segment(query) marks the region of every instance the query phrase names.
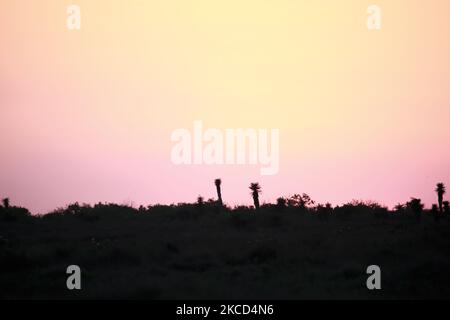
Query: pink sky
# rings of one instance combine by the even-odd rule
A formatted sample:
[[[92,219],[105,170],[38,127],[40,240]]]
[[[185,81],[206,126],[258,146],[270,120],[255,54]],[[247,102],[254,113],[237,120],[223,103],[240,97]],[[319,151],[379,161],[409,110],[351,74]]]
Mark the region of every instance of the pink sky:
[[[448,20],[450,2],[446,0],[334,1],[133,1],[129,4],[119,0],[79,1],[42,0],[36,1],[15,0],[0,2],[0,197],[9,197],[12,203],[27,207],[35,213],[42,213],[75,201],[82,203],[110,202],[144,204],[195,201],[197,196],[215,197],[214,178],[222,177],[224,201],[229,204],[251,204],[248,184],[257,181],[263,186],[262,201],[273,201],[278,197],[307,192],[315,201],[339,204],[356,199],[374,200],[390,206],[413,197],[421,197],[428,206],[436,202],[435,183],[443,182],[450,186],[450,28]],[[206,128],[276,128],[280,130],[280,170],[276,176],[260,176],[259,166],[175,166],[170,159],[172,131],[179,128],[192,129],[193,120],[201,120]],[[66,27],[66,6],[73,3],[80,5],[82,17],[81,31],[69,31]],[[366,26],[366,8],[375,2],[382,10],[382,29],[370,32]]]

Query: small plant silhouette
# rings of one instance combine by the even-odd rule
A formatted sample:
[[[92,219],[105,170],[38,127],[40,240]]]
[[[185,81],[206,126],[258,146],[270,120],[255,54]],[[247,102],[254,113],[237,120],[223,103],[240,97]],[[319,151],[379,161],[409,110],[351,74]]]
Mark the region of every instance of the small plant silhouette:
[[[4,198],[2,201],[3,205],[5,209],[8,209],[10,205],[10,201],[9,198]]]
[[[450,208],[449,201],[444,201],[443,204],[444,214],[448,215],[446,216],[450,215]]]
[[[439,211],[442,215],[443,211],[443,195],[444,195],[446,191],[445,189],[445,185],[442,183],[437,183],[436,188],[435,190],[438,196]]]
[[[333,211],[332,205],[330,203],[326,203],[325,206],[324,206],[320,204],[316,207],[316,209],[319,219],[324,220],[328,219],[331,215]]]
[[[287,200],[285,198],[281,197],[280,197],[275,201],[277,201],[276,205],[279,210],[284,210],[286,208]]]
[[[218,203],[220,206],[224,206],[223,205],[221,190],[221,179],[215,179],[215,183],[217,194],[218,199]]]
[[[251,183],[251,184],[249,188],[252,192],[251,194],[253,198],[254,205],[256,210],[259,210],[260,206],[259,199],[259,195],[261,192],[261,185],[260,187],[259,183]]]
[[[304,193],[302,195],[298,194],[295,194],[288,199],[287,203],[289,207],[297,207],[303,209],[304,209],[310,206],[313,206],[315,203],[308,194]]]
[[[202,196],[198,196],[196,206],[197,204],[197,207],[199,211],[199,212],[203,213],[205,204],[204,202],[204,198]]]

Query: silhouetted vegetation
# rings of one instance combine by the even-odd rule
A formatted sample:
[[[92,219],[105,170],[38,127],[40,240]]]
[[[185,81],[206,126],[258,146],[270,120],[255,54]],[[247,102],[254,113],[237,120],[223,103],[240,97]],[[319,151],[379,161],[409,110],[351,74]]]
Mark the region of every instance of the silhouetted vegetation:
[[[281,197],[280,197],[278,198],[277,199],[277,203],[276,205],[278,210],[282,211],[286,208],[287,204],[287,200],[285,198]]]
[[[421,202],[421,199],[415,198],[411,198],[411,199],[406,205],[409,211],[410,211],[413,213],[417,220],[421,220],[420,219],[422,215],[424,206]]]
[[[438,221],[439,219],[439,215],[438,206],[435,204],[432,205],[431,213],[435,221]]]
[[[218,202],[219,206],[222,206],[223,204],[221,190],[221,179],[216,179],[215,182],[216,189],[218,198]]]
[[[14,206],[7,201],[0,206],[0,298],[89,298],[144,298],[149,299],[184,298],[245,298],[249,299],[346,298],[450,298],[450,218],[448,200],[442,203],[444,216],[436,205],[426,210],[420,198],[413,198],[405,204],[399,204],[391,210],[379,203],[357,200],[338,206],[316,203],[306,194],[278,198],[276,203],[259,203],[260,184],[253,182],[250,186],[255,207],[239,206],[231,208],[213,199],[205,200],[201,196],[193,203],[133,207],[108,203],[99,203],[94,205],[74,203],[44,215],[31,215],[26,209]],[[82,268],[83,291],[68,291],[65,285],[67,265],[77,264]],[[365,286],[367,265],[378,264],[382,270],[383,290],[370,292]],[[220,198],[220,183],[215,183]]]
[[[9,198],[6,198],[2,200],[2,205],[0,205],[0,221],[9,221],[22,220],[31,217],[31,215],[28,209],[20,207],[12,206],[10,204]]]
[[[446,192],[445,187],[443,183],[438,183],[436,186],[436,190],[435,190],[438,196],[438,199],[439,211],[442,215],[443,211],[443,196],[445,193]]]
[[[7,209],[9,208],[9,198],[5,198],[2,200],[3,206],[6,210]]]
[[[444,214],[446,215],[450,215],[450,210],[449,201],[445,201],[443,202]]]
[[[259,210],[260,206],[259,199],[259,195],[261,192],[261,188],[259,184],[257,183],[251,183],[250,187],[248,188],[253,192],[251,193],[253,198],[254,206],[256,210]]]

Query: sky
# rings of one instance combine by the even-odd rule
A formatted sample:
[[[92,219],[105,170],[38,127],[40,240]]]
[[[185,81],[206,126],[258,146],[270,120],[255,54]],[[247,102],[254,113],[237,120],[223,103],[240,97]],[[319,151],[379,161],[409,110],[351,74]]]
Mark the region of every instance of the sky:
[[[111,202],[142,205],[196,201],[197,196],[215,198],[214,178],[221,178],[223,199],[226,204],[252,204],[249,183],[258,181],[262,187],[261,201],[272,202],[278,197],[306,192],[318,202],[337,205],[356,199],[372,200],[390,206],[417,196],[429,206],[437,201],[434,189],[438,181],[450,185],[450,21],[450,2],[446,0],[358,0],[196,1],[44,0],[40,1],[2,0],[0,4],[0,197],[9,197],[12,204],[28,207],[33,213],[43,213],[76,201],[83,203]],[[195,120],[202,121],[204,127],[222,130],[229,128],[279,129],[279,171],[276,175],[261,176],[259,165],[177,165],[171,162],[172,132],[183,127],[191,131]],[[81,30],[67,29],[67,6],[77,4],[81,10]],[[368,6],[373,4],[381,8],[381,30],[367,30]]]

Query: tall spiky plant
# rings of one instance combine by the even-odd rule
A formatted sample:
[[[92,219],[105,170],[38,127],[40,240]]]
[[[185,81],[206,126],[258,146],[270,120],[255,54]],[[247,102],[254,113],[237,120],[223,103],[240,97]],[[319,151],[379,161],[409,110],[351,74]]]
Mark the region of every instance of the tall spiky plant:
[[[221,190],[221,179],[215,179],[215,183],[217,194],[218,199],[218,203],[221,207],[223,204]]]
[[[251,183],[250,187],[249,188],[252,192],[251,194],[253,198],[254,204],[256,210],[259,210],[260,205],[259,202],[259,195],[261,192],[261,185],[260,187],[259,183]]]
[[[445,185],[442,183],[437,183],[436,188],[435,190],[438,196],[439,211],[442,215],[443,211],[443,195],[444,195],[446,191],[445,189]]]

